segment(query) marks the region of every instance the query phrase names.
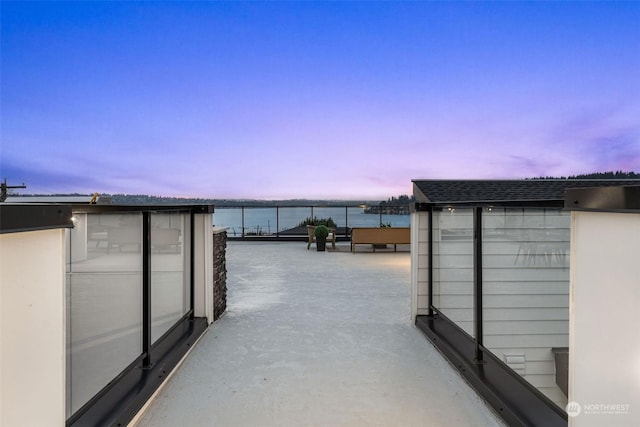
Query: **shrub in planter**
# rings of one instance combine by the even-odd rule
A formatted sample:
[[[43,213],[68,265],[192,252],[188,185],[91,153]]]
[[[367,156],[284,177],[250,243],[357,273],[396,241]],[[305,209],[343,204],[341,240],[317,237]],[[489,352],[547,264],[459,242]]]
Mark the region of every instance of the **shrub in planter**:
[[[326,247],[326,239],[329,234],[329,230],[326,226],[322,225],[317,225],[314,230],[314,236],[316,241],[317,251],[325,251]]]
[[[303,221],[299,223],[296,227],[303,227],[307,225],[314,225],[312,226],[324,225],[328,227],[334,228],[338,227],[334,221],[331,217],[327,218],[308,217]]]

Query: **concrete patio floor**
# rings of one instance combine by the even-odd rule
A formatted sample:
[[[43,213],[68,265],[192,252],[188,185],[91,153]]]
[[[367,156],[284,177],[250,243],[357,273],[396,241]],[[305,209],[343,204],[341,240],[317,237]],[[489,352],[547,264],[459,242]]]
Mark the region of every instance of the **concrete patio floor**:
[[[504,425],[433,347],[410,320],[410,254],[406,252],[349,253],[344,251],[324,252],[306,249],[306,243],[275,243],[229,242],[227,253],[228,310],[207,332],[140,418],[138,426],[490,426]]]

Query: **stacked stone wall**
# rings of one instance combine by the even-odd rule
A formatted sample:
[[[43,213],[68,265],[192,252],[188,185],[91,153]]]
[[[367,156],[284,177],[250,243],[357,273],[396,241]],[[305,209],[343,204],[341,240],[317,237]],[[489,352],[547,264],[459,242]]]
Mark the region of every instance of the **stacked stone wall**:
[[[226,279],[227,275],[226,264],[226,249],[227,235],[226,231],[221,231],[223,232],[214,233],[213,238],[213,260],[214,314],[214,320],[216,320],[223,314],[226,309],[226,298],[227,292]]]

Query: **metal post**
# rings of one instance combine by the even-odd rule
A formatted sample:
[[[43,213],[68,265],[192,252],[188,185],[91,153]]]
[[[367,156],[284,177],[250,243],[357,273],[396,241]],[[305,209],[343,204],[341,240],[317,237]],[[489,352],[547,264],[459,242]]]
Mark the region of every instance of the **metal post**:
[[[345,238],[348,234],[348,211],[349,207],[347,206],[345,206],[345,230],[344,232]],[[336,232],[337,234],[337,231]]]
[[[150,212],[143,212],[142,215],[142,269],[143,305],[142,329],[143,333],[142,340],[142,349],[144,356],[142,364],[145,369],[152,365],[151,354],[151,325],[152,321],[151,304],[151,239]]]
[[[244,238],[245,236],[245,208],[243,205],[241,208],[242,232],[242,236],[240,237]]]
[[[433,207],[430,205],[428,213],[428,296],[429,300],[428,309],[428,316],[434,316],[433,303],[433,245]]]
[[[276,206],[276,236],[278,239],[279,235],[279,206]]]
[[[190,290],[190,318],[194,320],[195,306],[195,277],[194,279],[195,273],[195,214],[192,210],[190,213],[190,252],[189,256],[190,260],[190,284],[189,282]]]
[[[474,238],[474,248],[473,252],[474,260],[474,319],[475,345],[475,361],[478,363],[483,363],[483,353],[481,348],[483,341],[483,310],[482,268],[482,207],[475,207],[474,210],[473,234]]]

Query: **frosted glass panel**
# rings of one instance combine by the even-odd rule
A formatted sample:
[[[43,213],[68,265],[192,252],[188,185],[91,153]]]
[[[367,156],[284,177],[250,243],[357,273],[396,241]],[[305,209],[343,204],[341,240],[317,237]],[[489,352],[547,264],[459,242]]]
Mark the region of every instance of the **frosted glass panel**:
[[[152,323],[151,332],[153,343],[173,326],[190,309],[190,285],[189,274],[190,226],[189,215],[181,214],[165,214],[160,213],[151,215],[151,291]]]
[[[67,417],[77,410],[131,363],[141,353],[142,303],[142,255],[141,250],[142,214],[74,214],[75,227],[67,232],[67,272],[66,279],[67,311]]]

